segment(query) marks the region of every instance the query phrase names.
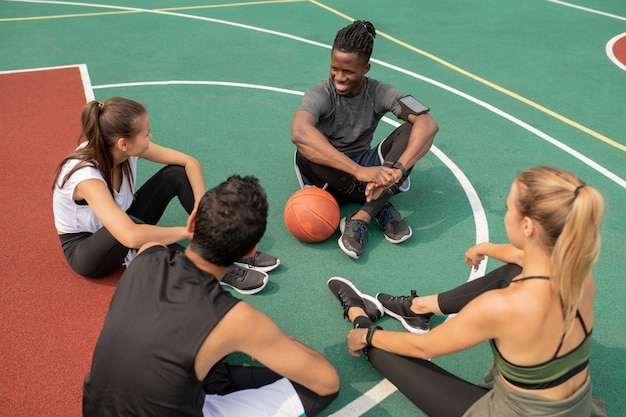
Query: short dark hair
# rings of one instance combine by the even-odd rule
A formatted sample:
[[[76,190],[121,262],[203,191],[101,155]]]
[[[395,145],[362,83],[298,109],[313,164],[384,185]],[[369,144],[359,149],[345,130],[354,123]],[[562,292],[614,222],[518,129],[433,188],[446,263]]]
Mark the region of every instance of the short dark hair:
[[[333,49],[348,53],[356,53],[368,62],[371,56],[373,49],[374,39],[376,35],[376,31],[372,23],[362,20],[358,20],[338,31],[333,44]]]
[[[260,240],[266,229],[268,209],[267,197],[257,178],[253,176],[242,177],[238,175],[232,175],[225,181],[205,193],[200,202],[197,212],[194,235],[190,243],[190,248],[196,252],[207,261],[220,266],[228,266],[251,250]]]

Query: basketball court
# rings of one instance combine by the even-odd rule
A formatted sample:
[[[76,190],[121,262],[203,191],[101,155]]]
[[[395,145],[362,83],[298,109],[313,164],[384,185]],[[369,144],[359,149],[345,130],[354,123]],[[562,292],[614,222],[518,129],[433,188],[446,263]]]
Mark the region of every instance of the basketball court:
[[[260,248],[282,259],[262,293],[241,297],[273,318],[285,331],[324,354],[336,366],[342,381],[341,394],[324,415],[343,416],[419,416],[424,415],[362,358],[353,358],[347,352],[345,338],[351,327],[325,283],[332,276],[347,277],[366,293],[427,294],[443,291],[474,277],[463,263],[464,250],[480,241],[504,242],[506,238],[502,221],[509,187],[517,172],[536,165],[554,165],[570,170],[601,191],[608,202],[601,257],[596,267],[597,295],[591,371],[595,395],[606,398],[608,415],[626,414],[623,388],[626,384],[625,285],[626,128],[623,99],[626,95],[626,4],[622,0],[526,1],[435,2],[400,0],[390,3],[369,0],[210,2],[161,0],[149,4],[131,0],[108,3],[0,0],[0,92],[1,223],[4,233],[0,265],[0,414],[22,417],[36,415],[80,416],[82,384],[109,302],[122,270],[101,280],[89,280],[76,275],[65,263],[51,217],[51,178],[57,163],[78,144],[81,108],[87,100],[123,96],[147,105],[155,142],[192,154],[202,163],[209,188],[235,173],[258,176],[268,195],[270,206],[268,229]],[[368,76],[393,84],[427,104],[440,129],[431,152],[417,164],[411,176],[411,190],[392,199],[415,233],[412,239],[399,245],[389,244],[375,225],[364,255],[358,261],[347,257],[337,246],[338,232],[320,244],[301,243],[288,233],[283,220],[284,204],[299,186],[293,168],[294,145],[289,141],[291,118],[305,90],[328,76],[331,45],[337,30],[356,19],[370,20],[378,30]],[[485,345],[433,361],[472,382],[480,382],[492,358],[489,348]],[[162,225],[183,225],[187,214],[174,203],[162,220]],[[382,120],[375,138],[381,140],[399,123],[392,117]],[[138,183],[142,183],[161,167],[140,162]],[[386,329],[403,330],[397,321],[384,317],[379,323]],[[498,266],[496,260],[483,263],[480,273]],[[355,204],[341,207],[342,217],[355,211]],[[233,361],[251,363],[244,355],[234,355]]]

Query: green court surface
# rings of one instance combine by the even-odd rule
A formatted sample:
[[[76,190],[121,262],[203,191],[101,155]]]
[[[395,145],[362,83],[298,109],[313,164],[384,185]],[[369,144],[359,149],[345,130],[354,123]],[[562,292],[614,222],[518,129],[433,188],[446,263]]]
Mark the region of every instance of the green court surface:
[[[622,0],[576,0],[576,4],[541,0],[426,1],[400,0],[387,2],[368,0],[210,2],[161,0],[150,2],[116,0],[105,4],[45,1],[0,1],[0,72],[81,65],[89,75],[88,94],[102,101],[114,95],[139,100],[148,107],[155,142],[192,154],[202,162],[209,188],[234,173],[257,175],[266,190],[270,204],[269,225],[260,249],[280,257],[281,264],[262,293],[241,298],[269,314],[286,332],[323,353],[336,366],[342,381],[341,394],[324,415],[347,416],[424,416],[362,358],[349,356],[345,341],[350,325],[325,283],[332,275],[350,278],[363,292],[404,294],[415,288],[420,295],[438,292],[465,282],[471,276],[462,259],[466,249],[479,241],[505,242],[506,236],[502,221],[509,187],[517,172],[536,165],[554,165],[570,170],[601,191],[608,202],[601,257],[595,269],[597,293],[591,372],[594,394],[606,399],[609,416],[625,415],[626,355],[625,259],[626,193],[626,72],[607,57],[606,43],[626,30],[626,3]],[[289,234],[283,222],[283,205],[298,186],[293,167],[294,146],[290,141],[290,120],[306,89],[329,76],[330,48],[337,30],[356,19],[370,20],[378,31],[369,76],[392,84],[426,104],[440,127],[432,151],[417,164],[411,176],[411,190],[392,199],[415,233],[412,239],[397,246],[387,242],[379,229],[373,226],[365,255],[356,261],[345,256],[337,246],[338,231],[330,240],[317,244],[300,243]],[[480,382],[492,358],[487,344],[433,361],[472,382]],[[182,225],[186,218],[183,209],[173,204],[161,222],[165,225]],[[379,125],[377,141],[391,132],[398,121],[391,117]],[[160,168],[148,163],[140,165],[139,184]],[[386,317],[379,321],[385,329],[403,329],[397,321]],[[11,404],[11,389],[3,388],[0,409]],[[78,133],[66,139],[64,153],[69,153],[75,145]],[[82,379],[66,381],[70,390],[80,392]],[[0,360],[2,369],[17,369],[24,365]],[[13,342],[0,336],[0,342],[7,351]],[[356,205],[343,206],[342,215],[350,214]],[[0,373],[0,382],[9,388],[12,382]],[[495,260],[483,265],[488,271],[499,265]],[[33,279],[19,274],[1,280]],[[56,246],[48,256],[62,256]],[[4,292],[3,299],[19,296]],[[9,252],[0,261],[9,263]]]

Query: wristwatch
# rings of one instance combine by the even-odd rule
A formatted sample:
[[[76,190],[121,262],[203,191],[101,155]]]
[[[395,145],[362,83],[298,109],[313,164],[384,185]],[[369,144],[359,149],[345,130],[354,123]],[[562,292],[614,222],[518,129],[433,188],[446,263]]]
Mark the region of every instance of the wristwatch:
[[[373,334],[377,330],[383,329],[379,326],[374,324],[372,324],[368,329],[366,336],[366,344],[367,346],[371,346]]]
[[[398,169],[400,169],[402,173],[403,176],[406,175],[407,171],[405,167],[399,162],[394,162],[391,166],[391,168]]]

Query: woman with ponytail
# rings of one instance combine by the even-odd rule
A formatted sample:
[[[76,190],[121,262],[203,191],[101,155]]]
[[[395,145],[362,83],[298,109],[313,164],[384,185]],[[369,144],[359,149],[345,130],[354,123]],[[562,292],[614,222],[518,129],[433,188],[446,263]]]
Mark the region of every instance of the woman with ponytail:
[[[132,259],[132,250],[153,241],[179,248],[177,242],[192,239],[185,224],[173,227],[156,226],[170,201],[176,197],[189,215],[195,209],[206,189],[202,167],[196,159],[184,153],[153,143],[148,114],[144,106],[136,101],[113,96],[104,102],[92,101],[86,104],[81,115],[83,141],[76,150],[61,161],[56,170],[53,182],[53,208],[56,227],[66,259],[72,269],[79,274],[92,278],[105,276]],[[136,171],[139,158],[166,165],[136,191]],[[267,281],[267,275],[263,272],[232,266],[232,282],[257,281],[256,287],[261,289]]]
[[[345,314],[355,326],[348,336],[348,352],[357,357],[362,350],[371,364],[395,385],[415,404],[430,416],[496,416],[500,417],[537,415],[585,417],[606,415],[603,400],[592,396],[589,368],[592,329],[594,324],[594,283],[592,268],[599,257],[601,224],[604,209],[603,200],[598,191],[567,171],[550,167],[538,167],[521,173],[514,181],[506,201],[507,211],[504,222],[510,244],[496,245],[484,242],[469,249],[464,256],[468,266],[476,268],[486,255],[507,263],[483,277],[441,294],[418,297],[413,290],[411,295],[396,297],[381,293],[373,297],[361,293],[347,279],[336,277],[328,280],[328,286],[342,304]],[[490,342],[495,360],[482,385],[476,385],[455,376],[432,363],[429,359],[467,349],[483,342]],[[384,331],[373,322],[385,312],[398,319],[411,333]],[[456,315],[429,331],[430,316],[443,313]]]

